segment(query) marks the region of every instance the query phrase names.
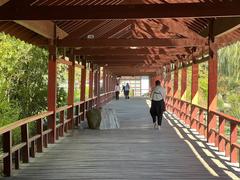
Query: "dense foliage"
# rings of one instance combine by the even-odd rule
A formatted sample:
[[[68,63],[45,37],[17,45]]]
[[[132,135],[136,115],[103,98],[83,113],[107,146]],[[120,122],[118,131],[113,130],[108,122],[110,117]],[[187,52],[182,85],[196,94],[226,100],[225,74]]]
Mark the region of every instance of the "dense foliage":
[[[234,44],[223,48],[218,51],[218,107],[218,111],[220,111],[240,119],[240,61],[240,41]],[[198,101],[198,105],[205,107],[207,107],[208,89],[208,61],[203,63],[199,64],[199,84]],[[191,67],[187,67],[187,90],[186,95],[183,100],[191,101],[191,81],[192,72]],[[181,70],[179,73],[179,85],[178,93],[180,96],[181,88]],[[173,86],[174,72],[171,73],[172,84]]]
[[[26,43],[8,35],[0,33],[0,127],[15,121],[38,113],[47,110],[47,95],[48,73],[48,51],[44,49]],[[65,105],[67,101],[67,96],[66,85],[61,84],[67,84],[66,75],[67,67],[58,67],[57,86],[58,87],[57,94],[57,105],[60,106]]]
[[[240,42],[238,42],[234,44],[221,49],[218,52],[218,57],[219,61],[218,66],[218,95],[219,93],[218,100],[218,106],[219,110],[227,114],[229,114],[240,119]]]
[[[0,34],[0,118],[1,116],[0,126],[16,120],[22,118],[35,114],[46,109],[47,99],[47,62],[48,52],[45,50],[29,44],[27,44],[19,40],[4,34]]]

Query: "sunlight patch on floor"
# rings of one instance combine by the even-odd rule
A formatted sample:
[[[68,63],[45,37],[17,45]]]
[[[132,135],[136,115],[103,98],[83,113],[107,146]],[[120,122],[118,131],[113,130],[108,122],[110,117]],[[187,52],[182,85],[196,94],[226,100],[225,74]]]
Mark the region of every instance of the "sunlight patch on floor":
[[[216,173],[217,172],[213,170],[208,164],[201,156],[193,146],[188,140],[184,140],[188,145],[194,154],[199,160],[202,164],[209,172],[210,173],[214,176],[218,177],[220,176]]]
[[[184,138],[180,132],[176,127],[173,127],[180,139],[184,139]]]
[[[207,147],[203,144],[203,142],[207,142],[207,140],[204,136],[199,134],[195,129],[193,129],[186,125],[184,123],[182,120],[178,120],[178,118],[171,118],[176,116],[169,113],[167,114],[171,117],[167,119],[171,119],[178,126],[173,125],[173,127],[179,137],[185,141],[193,152],[194,154],[208,171],[212,174],[212,175],[220,177],[219,176],[208,164],[201,156],[194,147],[191,143],[191,142],[183,138],[183,136],[180,132],[176,127],[180,127],[179,124],[180,122],[186,128],[182,128],[182,129],[190,139],[197,143],[197,144],[203,151],[208,157],[210,157],[213,162],[220,168],[232,179],[240,179],[237,175],[232,172],[218,159],[216,157],[212,152],[216,153],[217,157],[224,160],[224,163],[228,164],[231,168],[237,172],[240,172],[239,163],[234,164],[230,162],[230,158],[225,156],[225,152],[219,152],[217,147],[214,144],[210,143],[206,143]],[[198,137],[199,141],[196,139]]]

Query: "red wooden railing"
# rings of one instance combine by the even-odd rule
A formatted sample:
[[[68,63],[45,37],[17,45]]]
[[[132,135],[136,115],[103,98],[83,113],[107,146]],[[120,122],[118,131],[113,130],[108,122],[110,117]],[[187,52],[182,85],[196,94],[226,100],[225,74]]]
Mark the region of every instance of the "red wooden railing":
[[[240,120],[231,116],[219,112],[213,111],[208,111],[207,109],[189,102],[181,100],[171,97],[166,97],[166,105],[168,110],[175,114],[181,119],[188,125],[192,128],[197,130],[200,134],[205,136],[206,138],[210,135],[213,135],[214,139],[214,143],[220,152],[225,152],[226,157],[230,157],[231,162],[234,163],[239,162],[238,155],[240,151],[240,146],[238,142],[238,127],[240,124]],[[208,130],[208,115],[213,115],[217,122],[215,127]],[[225,134],[228,127],[230,131],[229,135]]]
[[[28,163],[30,157],[35,157],[36,152],[43,153],[43,148],[47,148],[48,144],[49,134],[56,130],[56,141],[60,137],[64,137],[64,134],[75,126],[79,126],[80,122],[85,119],[85,113],[89,110],[96,106],[97,101],[97,97],[93,97],[84,101],[75,103],[73,106],[69,105],[62,107],[56,109],[56,113],[57,119],[55,129],[50,129],[46,124],[45,126],[44,120],[48,121],[55,113],[52,111],[44,112],[40,114],[23,119],[17,121],[4,127],[0,128],[0,134],[2,137],[2,147],[3,153],[0,154],[0,161],[3,160],[3,172],[5,176],[10,176],[12,172],[14,162],[15,169],[19,169],[20,164],[21,160],[24,163]],[[12,133],[16,128],[21,128],[21,141],[19,144],[13,145]],[[100,100],[101,106],[108,102],[113,98],[114,92],[112,91],[100,95]],[[36,133],[30,137],[29,128],[28,129],[29,123],[36,123]],[[73,111],[73,116],[69,115]]]

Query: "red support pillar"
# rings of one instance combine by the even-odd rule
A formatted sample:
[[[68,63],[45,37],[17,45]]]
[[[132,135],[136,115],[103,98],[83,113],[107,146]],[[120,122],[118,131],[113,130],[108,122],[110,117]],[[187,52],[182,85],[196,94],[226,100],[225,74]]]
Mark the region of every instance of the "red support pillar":
[[[110,72],[106,71],[106,92],[109,92],[109,73]]]
[[[174,76],[174,82],[173,97],[174,97],[173,104],[174,108],[173,106],[173,113],[177,115],[178,117],[178,109],[177,111],[178,107],[178,62],[175,63]]]
[[[100,67],[97,67],[97,73],[96,71],[97,77],[96,81],[97,93],[97,107],[98,109],[101,105],[100,92]]]
[[[160,76],[159,79],[161,83],[161,86],[164,87],[164,77],[163,66],[160,72]]]
[[[168,99],[168,103],[169,105],[172,106],[171,99],[170,99],[172,95],[171,94],[172,85],[171,80],[171,67],[172,66],[168,65],[166,67],[166,93],[169,98]],[[170,108],[171,112],[172,111],[172,107],[171,107]]]
[[[49,46],[49,52],[48,71],[48,111],[53,111],[53,115],[51,115],[48,119],[48,128],[51,129],[52,129],[52,131],[49,135],[49,143],[55,143],[56,137],[56,108],[57,90],[57,70],[56,51],[56,45],[55,41],[53,42],[51,42]],[[55,29],[55,35],[56,33],[56,27]]]
[[[85,101],[85,97],[86,85],[86,60],[82,60],[82,64],[84,67],[81,71],[81,101]]]
[[[80,96],[81,100],[80,98],[81,101],[85,101],[85,96],[86,86],[86,60],[84,60],[86,59],[82,60],[82,66],[84,66],[84,67],[81,71],[81,98]],[[83,112],[82,119],[83,120],[85,120],[85,112],[86,106],[85,102],[81,105],[81,112]]]
[[[94,74],[93,65],[91,62],[90,66],[90,70],[89,81],[89,98],[92,98],[93,96],[93,82]]]
[[[216,117],[213,113],[209,112],[212,110],[216,110],[217,106],[217,50],[214,43],[214,38],[213,29],[214,21],[212,18],[209,22],[209,52],[210,58],[208,62],[208,108],[207,106],[208,112],[208,119],[207,130],[208,128],[207,138],[209,143],[214,143],[215,141],[215,133],[212,131],[210,130],[214,129],[215,131],[216,127]]]
[[[97,74],[97,69],[94,69],[94,96],[97,96],[97,78],[98,72]]]
[[[71,50],[70,58],[69,56],[71,63],[72,61],[72,65],[68,66],[68,105],[71,105],[72,107],[68,109],[67,113],[68,119],[71,119],[71,128],[74,128],[74,113],[73,115],[74,111],[74,90],[75,74],[75,61],[73,53],[73,50]]]
[[[107,81],[106,76],[106,69],[107,68],[103,67],[103,93],[107,92],[106,87],[106,79]]]
[[[183,64],[181,80],[181,98],[179,99],[186,101],[186,97],[187,81],[187,68],[183,65],[185,64]],[[188,114],[187,109],[188,106],[187,105],[185,102],[181,102],[181,119],[185,121],[186,122],[188,118],[187,119],[186,114]]]
[[[187,68],[185,67],[182,68],[182,72],[181,87],[181,99],[185,99],[184,100],[186,99],[186,95],[187,83]]]
[[[199,73],[198,75],[199,71],[199,65],[194,63],[192,65],[192,79],[191,96],[191,103],[194,104],[198,104],[198,83]],[[191,127],[196,129],[199,130],[201,125],[199,121],[197,125],[195,122],[193,122],[194,117],[196,119],[197,119],[197,115],[198,111],[200,112],[198,108],[193,106],[192,105],[191,116],[192,122]]]

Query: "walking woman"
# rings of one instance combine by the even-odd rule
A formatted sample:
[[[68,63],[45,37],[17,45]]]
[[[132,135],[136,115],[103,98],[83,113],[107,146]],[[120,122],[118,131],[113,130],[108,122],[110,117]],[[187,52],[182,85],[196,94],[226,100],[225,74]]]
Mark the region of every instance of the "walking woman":
[[[161,128],[162,120],[164,109],[162,108],[166,107],[164,105],[164,100],[166,95],[166,91],[162,86],[161,88],[161,84],[159,80],[158,79],[155,83],[155,85],[156,85],[151,94],[151,104],[150,113],[152,117],[154,126],[154,128],[158,127],[159,131]]]

